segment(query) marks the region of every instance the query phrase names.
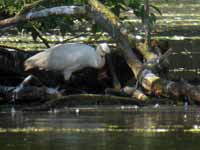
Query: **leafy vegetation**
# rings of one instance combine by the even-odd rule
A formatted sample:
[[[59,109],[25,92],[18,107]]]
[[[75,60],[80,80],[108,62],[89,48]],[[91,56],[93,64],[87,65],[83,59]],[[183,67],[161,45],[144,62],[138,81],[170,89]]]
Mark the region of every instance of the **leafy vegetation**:
[[[31,11],[38,10],[51,7],[65,5],[81,5],[86,4],[86,0],[15,0],[17,1],[11,0],[0,0],[0,19],[4,19],[18,14],[21,13],[25,13],[26,11],[30,11],[29,9],[25,9],[32,3],[36,3],[35,7],[31,9]],[[18,30],[21,31],[30,32],[32,35],[34,40],[35,40],[37,39],[37,35],[33,29],[33,25],[35,27],[39,30],[43,32],[47,32],[51,29],[59,29],[61,35],[65,35],[66,32],[75,33],[75,29],[74,26],[76,22],[78,22],[87,21],[81,17],[76,19],[72,17],[62,16],[49,16],[51,17],[44,18],[39,20],[26,23],[25,23],[18,25]],[[121,13],[128,10],[132,9],[135,15],[143,21],[147,16],[149,18],[150,24],[154,24],[156,20],[155,12],[157,12],[161,14],[160,10],[156,7],[152,5],[148,6],[154,11],[151,11],[149,15],[145,11],[144,6],[144,0],[101,0],[101,2],[108,6],[119,18],[121,14]],[[91,31],[95,33],[96,32],[101,31],[99,27],[95,24],[94,23],[91,27]]]

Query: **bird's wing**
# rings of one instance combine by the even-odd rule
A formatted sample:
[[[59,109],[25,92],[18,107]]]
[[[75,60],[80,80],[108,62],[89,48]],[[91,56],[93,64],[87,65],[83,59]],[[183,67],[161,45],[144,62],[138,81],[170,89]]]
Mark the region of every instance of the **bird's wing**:
[[[54,69],[59,68],[63,69],[68,68],[75,66],[79,66],[77,69],[81,68],[87,65],[88,65],[90,55],[94,55],[94,48],[91,47],[87,45],[83,44],[73,44],[69,43],[71,44],[66,44],[60,45],[51,50],[51,52],[50,61],[52,65],[50,66],[54,68]]]

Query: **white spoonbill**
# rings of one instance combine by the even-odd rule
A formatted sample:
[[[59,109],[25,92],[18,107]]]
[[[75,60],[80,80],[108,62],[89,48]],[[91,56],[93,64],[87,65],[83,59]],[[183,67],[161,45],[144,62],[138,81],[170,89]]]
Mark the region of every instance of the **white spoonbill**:
[[[33,56],[27,59],[24,64],[25,66],[25,70],[29,70],[30,69],[35,68],[52,71],[60,71],[63,73],[64,77],[65,80],[69,80],[72,73],[78,70],[80,70],[86,67],[101,68],[104,66],[105,62],[105,55],[111,51],[106,43],[102,43],[97,46],[96,49],[88,45],[79,43],[68,43],[66,44],[60,44],[46,50],[42,52],[40,52]]]

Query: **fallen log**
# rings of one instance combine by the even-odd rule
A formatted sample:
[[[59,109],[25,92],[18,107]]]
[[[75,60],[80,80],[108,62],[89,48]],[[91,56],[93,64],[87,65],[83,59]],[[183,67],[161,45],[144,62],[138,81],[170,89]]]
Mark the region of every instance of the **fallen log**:
[[[152,72],[151,68],[148,68],[143,65],[142,64],[133,53],[131,49],[131,43],[128,42],[130,42],[126,31],[122,24],[119,22],[118,18],[103,5],[97,0],[88,0],[89,7],[87,13],[88,11],[88,16],[92,19],[107,32],[109,33],[109,34],[116,42],[120,47],[129,66],[132,70],[136,78],[139,82],[147,91],[151,91],[153,93],[158,96],[162,95],[165,96],[187,96],[191,99],[195,100],[196,101],[200,101],[200,92],[196,87],[189,84],[183,84],[171,81],[161,78],[156,74]],[[153,59],[152,57],[150,60]]]
[[[76,14],[77,15],[81,15],[87,13],[84,11],[86,11],[84,6],[61,6],[59,7],[49,8],[34,12],[22,13],[21,15],[21,13],[13,17],[7,19],[1,20],[0,21],[0,29],[7,28],[7,29],[13,25],[24,22],[41,18],[47,17],[51,15],[72,15]]]
[[[140,101],[134,98],[129,97],[117,96],[110,95],[90,94],[72,94],[74,95],[69,95],[47,101],[38,106],[28,107],[22,109],[25,111],[33,111],[37,110],[44,111],[58,109],[63,109],[76,108],[74,109],[81,107],[98,106],[96,107],[105,106],[120,106],[122,110],[125,106],[126,106],[134,109],[135,108],[141,107],[147,105],[155,105],[155,107],[159,107],[159,104],[167,105],[178,104],[173,99],[157,98],[152,98],[148,101]]]

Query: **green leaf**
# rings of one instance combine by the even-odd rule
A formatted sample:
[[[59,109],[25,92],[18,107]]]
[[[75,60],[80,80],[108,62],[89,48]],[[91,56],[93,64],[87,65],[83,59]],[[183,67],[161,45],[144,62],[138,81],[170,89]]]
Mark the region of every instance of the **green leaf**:
[[[153,5],[150,5],[150,7],[157,11],[161,16],[162,14],[161,10],[157,7]]]
[[[125,4],[121,3],[119,3],[119,5],[122,10],[126,10],[127,8],[127,6]]]
[[[156,22],[156,17],[154,13],[150,13],[149,19],[152,25]]]

